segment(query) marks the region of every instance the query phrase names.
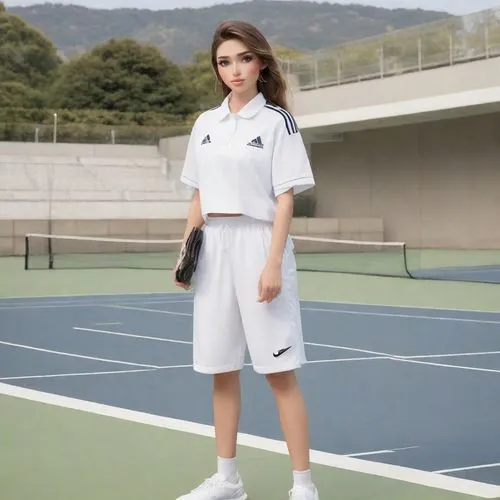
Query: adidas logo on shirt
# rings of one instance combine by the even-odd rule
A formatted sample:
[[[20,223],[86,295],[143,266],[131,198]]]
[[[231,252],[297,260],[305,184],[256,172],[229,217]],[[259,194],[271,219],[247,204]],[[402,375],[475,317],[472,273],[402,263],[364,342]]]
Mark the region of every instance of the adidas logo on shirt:
[[[207,134],[202,141],[201,144],[202,145],[209,143],[211,143],[210,135],[208,134]]]
[[[262,149],[263,149],[264,145],[263,144],[260,136],[257,137],[248,143],[246,144],[249,146],[256,147]]]

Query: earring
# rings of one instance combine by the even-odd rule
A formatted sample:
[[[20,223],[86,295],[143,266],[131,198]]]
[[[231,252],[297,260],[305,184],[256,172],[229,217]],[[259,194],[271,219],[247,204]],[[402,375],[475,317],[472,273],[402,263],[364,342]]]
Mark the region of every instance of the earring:
[[[258,82],[261,83],[266,83],[266,81],[263,77],[261,72],[259,75]]]

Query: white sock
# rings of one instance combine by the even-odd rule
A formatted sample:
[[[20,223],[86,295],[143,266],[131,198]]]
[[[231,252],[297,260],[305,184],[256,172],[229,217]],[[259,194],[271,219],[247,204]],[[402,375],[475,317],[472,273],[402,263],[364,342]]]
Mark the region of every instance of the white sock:
[[[300,486],[312,488],[313,486],[311,471],[312,470],[306,470],[304,471],[293,471],[293,474],[294,486]]]
[[[237,461],[236,457],[230,458],[217,457],[218,472],[223,476],[229,481],[235,483],[237,482],[238,478],[237,465]]]

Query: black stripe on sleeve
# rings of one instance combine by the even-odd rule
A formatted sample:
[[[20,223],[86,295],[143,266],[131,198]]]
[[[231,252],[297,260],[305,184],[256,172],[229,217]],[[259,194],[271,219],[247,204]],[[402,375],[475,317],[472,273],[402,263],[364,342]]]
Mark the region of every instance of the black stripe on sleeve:
[[[285,122],[288,133],[290,135],[298,133],[298,127],[295,120],[291,114],[287,111],[280,107],[275,106],[268,103],[265,107],[280,114],[283,118]]]

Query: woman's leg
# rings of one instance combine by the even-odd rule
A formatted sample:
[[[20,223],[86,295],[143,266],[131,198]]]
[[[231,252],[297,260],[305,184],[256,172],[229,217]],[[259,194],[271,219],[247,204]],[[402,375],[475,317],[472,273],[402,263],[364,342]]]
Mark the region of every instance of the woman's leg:
[[[293,480],[292,499],[318,500],[318,493],[312,479],[310,468],[308,420],[306,405],[294,371],[267,374],[267,379],[273,391],[277,406],[281,425],[291,459],[293,474]]]
[[[238,477],[237,471],[236,460],[237,433],[241,410],[241,400],[239,370],[230,372],[218,374],[214,375],[213,396],[213,405],[214,421],[216,440],[216,449],[218,461],[218,472],[231,481],[237,481]]]
[[[267,260],[267,250],[270,244],[273,226],[256,221],[242,222],[238,237],[233,240],[231,248],[232,265],[235,270],[235,287],[248,347],[254,370],[258,373],[265,374],[274,392],[280,420],[292,461],[294,483],[291,500],[318,500],[318,494],[312,481],[309,466],[309,444],[307,412],[300,388],[295,377],[295,370],[306,363],[295,260],[292,241],[288,240],[284,253],[281,268],[282,277],[280,294],[269,303],[258,302],[258,282]]]
[[[294,471],[304,471],[308,470],[310,466],[309,457],[309,448],[308,417],[306,407],[299,384],[298,383],[294,371],[290,371],[280,373],[268,374],[267,377],[275,397],[280,421],[282,429],[288,448],[291,459],[292,465]]]
[[[239,370],[217,373],[213,377],[213,408],[216,439],[217,465],[217,472],[204,481],[187,494],[177,498],[177,500],[247,500],[247,495],[244,490],[243,483],[238,471],[236,455],[237,433],[241,409]]]

